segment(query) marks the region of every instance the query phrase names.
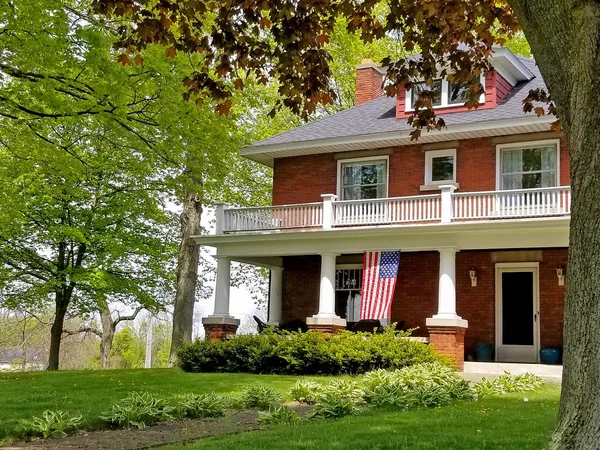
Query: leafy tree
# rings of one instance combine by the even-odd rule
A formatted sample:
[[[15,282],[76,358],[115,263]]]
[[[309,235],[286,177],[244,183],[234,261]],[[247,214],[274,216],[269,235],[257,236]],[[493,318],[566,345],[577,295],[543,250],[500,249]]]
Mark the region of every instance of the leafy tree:
[[[171,52],[201,53],[204,59],[202,66],[185,80],[192,95],[215,98],[220,102],[219,111],[226,112],[230,104],[231,88],[242,88],[241,72],[251,72],[265,82],[275,75],[280,81],[279,90],[285,105],[305,114],[313,113],[319,103],[332,103],[335,94],[329,82],[331,57],[324,48],[339,16],[346,17],[350,31],[360,30],[362,39],[368,42],[395,33],[407,51],[419,50],[421,59],[381,60],[388,67],[386,93],[394,96],[400,86],[410,87],[419,78],[431,83],[440,74],[468,86],[470,93],[469,106],[475,107],[482,88],[479,82],[480,74],[491,69],[489,59],[493,47],[522,28],[550,91],[534,91],[524,101],[525,110],[559,115],[571,156],[572,206],[569,257],[570,271],[566,297],[564,345],[565,349],[563,387],[558,424],[552,439],[552,448],[584,449],[595,448],[599,440],[600,358],[600,279],[592,275],[600,263],[600,235],[598,231],[600,179],[600,117],[596,112],[600,74],[598,70],[598,43],[600,39],[600,3],[590,0],[510,0],[504,1],[436,0],[417,2],[401,0],[390,2],[389,13],[382,22],[375,13],[376,1],[336,0],[300,3],[287,0],[266,0],[256,4],[240,1],[157,2],[122,0],[95,0],[96,10],[111,17],[122,17],[137,26],[124,28],[120,48],[126,52],[143,49],[152,42],[162,44]],[[422,129],[438,129],[446,126],[433,110],[431,96],[423,92],[417,102],[414,114],[408,119],[415,127],[413,138],[418,138]]]

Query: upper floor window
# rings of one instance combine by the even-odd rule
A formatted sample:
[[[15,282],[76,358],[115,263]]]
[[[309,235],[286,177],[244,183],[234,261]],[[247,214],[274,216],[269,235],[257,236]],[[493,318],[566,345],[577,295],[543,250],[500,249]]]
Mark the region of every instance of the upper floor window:
[[[454,149],[445,150],[427,151],[425,154],[426,159],[425,164],[425,185],[435,185],[455,183],[456,179],[456,150]]]
[[[365,199],[382,198],[387,196],[387,168],[388,162],[387,158],[380,159],[366,158],[351,160],[339,161],[338,170],[338,188],[340,200],[356,200]]]
[[[406,106],[406,111],[414,110],[414,106],[420,93],[424,91],[434,91],[434,98],[432,104],[434,108],[438,108],[464,105],[469,99],[469,91],[467,87],[458,83],[452,83],[445,79],[435,79],[431,87],[424,82],[415,83],[411,89],[407,91]],[[480,96],[479,103],[485,103],[485,92]],[[485,77],[481,76],[481,84],[485,86]]]
[[[542,141],[540,142],[502,145],[498,146],[498,154],[499,176],[498,182],[500,190],[523,189],[531,189],[558,186],[559,180],[559,160],[558,156],[559,148],[558,141]]]

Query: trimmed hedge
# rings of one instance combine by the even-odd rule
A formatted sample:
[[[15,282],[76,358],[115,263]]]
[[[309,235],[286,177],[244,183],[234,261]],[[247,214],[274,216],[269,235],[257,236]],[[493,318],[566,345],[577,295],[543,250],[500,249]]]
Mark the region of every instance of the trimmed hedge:
[[[276,332],[268,331],[258,335],[241,335],[228,340],[211,342],[207,340],[198,340],[182,348],[179,352],[180,367],[187,372],[233,372],[308,375],[315,374],[358,374],[381,368],[388,369],[400,368],[420,363],[440,361],[446,363],[445,359],[435,353],[431,347],[423,343],[408,339],[410,332],[397,331],[392,327],[380,334],[343,332],[336,335],[326,335],[314,332]]]

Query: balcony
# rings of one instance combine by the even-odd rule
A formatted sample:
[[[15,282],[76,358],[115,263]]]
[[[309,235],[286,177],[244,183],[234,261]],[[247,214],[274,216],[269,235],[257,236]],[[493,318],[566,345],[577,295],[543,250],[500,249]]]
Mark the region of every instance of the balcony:
[[[224,204],[217,205],[216,234],[298,231],[309,229],[327,229],[347,227],[391,225],[405,225],[505,220],[509,219],[538,218],[570,215],[571,199],[571,186],[565,186],[537,189],[478,192],[454,192],[454,186],[441,186],[441,194],[348,201],[336,201],[336,196],[332,194],[324,194],[322,202],[264,207],[234,208]]]

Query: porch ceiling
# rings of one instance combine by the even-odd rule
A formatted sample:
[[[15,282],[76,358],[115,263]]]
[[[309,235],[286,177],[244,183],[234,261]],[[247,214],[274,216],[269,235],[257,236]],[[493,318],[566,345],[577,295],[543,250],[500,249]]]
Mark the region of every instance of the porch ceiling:
[[[327,252],[348,253],[361,253],[367,250],[390,250],[399,249],[410,252],[455,248],[459,250],[546,248],[559,247],[568,247],[568,239],[570,218],[566,217],[537,219],[523,219],[440,224],[426,224],[395,226],[355,227],[298,231],[244,234],[231,234],[193,237],[196,243],[217,248],[218,255],[227,256],[237,259],[252,257],[271,257],[316,254]]]

